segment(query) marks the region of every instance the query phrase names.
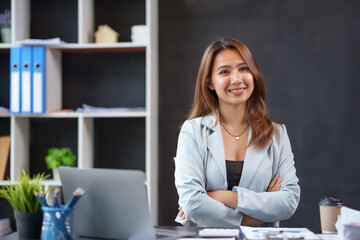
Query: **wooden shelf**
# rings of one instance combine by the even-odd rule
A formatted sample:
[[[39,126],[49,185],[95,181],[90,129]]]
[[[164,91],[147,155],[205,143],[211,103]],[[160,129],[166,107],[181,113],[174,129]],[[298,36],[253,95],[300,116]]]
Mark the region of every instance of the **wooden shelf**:
[[[1,105],[7,106],[9,93],[10,50],[13,46],[19,47],[18,42],[27,39],[46,39],[57,37],[68,43],[47,46],[46,57],[46,101],[49,113],[41,114],[26,114],[0,113],[0,120],[5,123],[0,130],[11,136],[10,153],[10,181],[0,181],[0,185],[10,184],[16,180],[19,170],[23,169],[28,173],[45,171],[44,166],[38,163],[43,160],[42,153],[53,144],[70,144],[77,151],[77,168],[90,168],[97,167],[100,158],[98,152],[109,154],[108,164],[103,166],[110,168],[127,168],[127,165],[145,170],[148,190],[149,204],[154,224],[157,224],[158,202],[158,82],[158,0],[113,1],[94,1],[90,0],[52,1],[11,0],[12,24],[12,44],[0,44],[1,63],[8,72],[3,71],[0,83]],[[113,22],[113,27],[120,35],[118,44],[94,44],[94,30],[102,22]],[[95,105],[130,107],[141,106],[145,107],[127,111],[89,112],[50,112],[57,109],[68,108],[74,109],[85,101]],[[147,26],[147,43],[131,43],[131,27],[140,24]],[[56,23],[63,18],[60,12],[69,12],[67,19],[61,26]],[[116,154],[125,159],[122,165],[111,159]],[[62,184],[58,181],[46,180],[46,186],[56,186]],[[127,162],[132,153],[136,159]],[[52,134],[50,128],[56,128],[56,134]],[[44,21],[48,24],[29,24]],[[125,149],[119,152],[119,145]],[[128,138],[137,135],[141,137]],[[75,11],[73,5],[78,6]],[[115,138],[111,135],[116,132]]]
[[[0,118],[1,118],[4,117],[2,118],[7,118],[11,116],[11,114],[9,113],[0,112]]]
[[[146,117],[148,113],[144,110],[145,111],[135,111],[113,112],[77,112],[57,113],[35,114],[8,114],[4,113],[4,115],[0,114],[0,117],[8,117],[13,116],[19,118],[77,118],[81,117],[88,118],[129,118]]]
[[[42,180],[42,185],[46,186],[44,187],[46,188],[50,186],[61,186],[61,182],[60,181],[50,180],[44,180],[43,182]],[[0,186],[12,185],[16,183],[16,181],[10,181],[6,180],[4,181],[0,181]]]
[[[120,42],[122,43],[110,44],[98,44],[94,43],[78,44],[65,44],[57,46],[52,46],[53,49],[59,49],[63,52],[145,52],[147,46],[144,44],[138,44],[130,42]]]

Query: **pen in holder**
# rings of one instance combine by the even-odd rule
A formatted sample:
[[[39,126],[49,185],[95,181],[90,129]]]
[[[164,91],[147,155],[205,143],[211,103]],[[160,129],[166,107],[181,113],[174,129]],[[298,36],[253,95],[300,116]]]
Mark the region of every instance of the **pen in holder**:
[[[72,240],[72,218],[73,208],[63,205],[59,207],[48,207],[42,206],[43,214],[42,237],[43,240]]]

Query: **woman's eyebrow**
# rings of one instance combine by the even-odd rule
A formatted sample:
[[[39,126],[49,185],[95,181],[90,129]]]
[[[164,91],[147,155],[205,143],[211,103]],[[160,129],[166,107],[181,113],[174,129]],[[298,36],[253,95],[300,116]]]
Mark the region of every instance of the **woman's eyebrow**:
[[[224,68],[229,68],[232,66],[228,65],[221,65],[215,70],[218,70]],[[242,62],[238,64],[237,67],[245,65],[248,65],[244,62]]]
[[[244,62],[240,63],[236,66],[241,66],[246,65],[244,66],[248,65]]]

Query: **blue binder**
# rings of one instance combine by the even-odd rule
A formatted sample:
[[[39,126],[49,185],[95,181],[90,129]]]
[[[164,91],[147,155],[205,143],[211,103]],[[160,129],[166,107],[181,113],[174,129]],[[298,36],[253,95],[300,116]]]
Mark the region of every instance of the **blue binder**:
[[[37,113],[38,114],[47,112],[46,111],[46,84],[45,63],[46,65],[45,56],[46,48],[42,46],[34,46],[33,49],[33,53],[32,64],[33,62],[32,75],[33,86],[32,99],[33,113]]]
[[[21,112],[24,113],[31,113],[32,111],[32,47],[30,46],[23,46],[25,47],[21,47]]]
[[[21,75],[21,48],[19,47],[12,47],[10,50],[10,112],[13,113],[19,113],[21,110]]]

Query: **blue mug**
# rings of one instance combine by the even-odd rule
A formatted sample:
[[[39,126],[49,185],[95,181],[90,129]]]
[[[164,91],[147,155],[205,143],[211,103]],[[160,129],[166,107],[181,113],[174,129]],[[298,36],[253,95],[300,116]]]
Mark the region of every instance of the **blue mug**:
[[[59,207],[42,207],[43,213],[42,236],[43,240],[72,240],[72,218],[73,208],[69,208],[63,205]]]

